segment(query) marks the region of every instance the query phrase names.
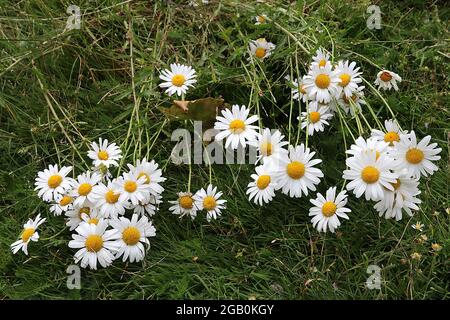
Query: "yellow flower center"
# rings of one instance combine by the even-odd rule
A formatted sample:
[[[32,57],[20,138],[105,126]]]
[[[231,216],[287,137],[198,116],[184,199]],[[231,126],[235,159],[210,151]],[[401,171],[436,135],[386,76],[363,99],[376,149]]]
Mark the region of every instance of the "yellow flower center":
[[[326,217],[330,217],[334,215],[336,211],[337,207],[334,202],[328,201],[324,203],[322,207],[322,214]]]
[[[306,94],[305,86],[303,84],[299,86],[298,89],[302,94]]]
[[[186,80],[184,75],[180,74],[179,74],[172,76],[172,84],[175,86],[180,87],[184,84]]]
[[[85,241],[85,245],[86,249],[90,252],[96,252],[100,251],[103,247],[103,240],[101,236],[94,234],[92,234],[87,237]]]
[[[390,184],[394,187],[395,190],[398,190],[399,189],[401,185],[401,181],[398,179],[397,178],[396,182]]]
[[[97,153],[99,159],[102,160],[108,160],[109,156],[107,152],[105,151],[99,151],[98,154]]]
[[[398,133],[392,131],[387,133],[384,136],[384,141],[389,143],[392,147],[394,141],[398,142],[399,140],[400,142],[400,138],[398,134]]]
[[[270,142],[266,142],[262,144],[260,149],[262,154],[265,156],[270,156],[272,153],[272,144]]]
[[[27,228],[25,229],[24,229],[21,235],[21,238],[23,242],[28,242],[28,241],[32,236],[34,234],[35,230],[34,228]]]
[[[97,225],[99,221],[97,218],[90,218],[88,221],[89,224],[93,224]]]
[[[136,245],[139,241],[141,237],[141,234],[139,230],[135,227],[130,226],[125,229],[124,230],[122,233],[122,238],[124,242],[128,245]]]
[[[92,189],[92,185],[88,183],[82,183],[84,184],[80,184],[80,186],[78,188],[78,192],[80,196],[84,196],[88,195],[91,191]]]
[[[310,122],[315,123],[319,121],[320,120],[320,116],[321,116],[319,112],[315,111],[313,111],[309,113],[309,116]]]
[[[266,53],[266,49],[260,47],[255,50],[255,56],[260,59],[265,57]]]
[[[408,150],[406,154],[406,159],[409,163],[416,164],[420,163],[424,158],[424,152],[416,148],[412,148]]]
[[[216,206],[216,201],[214,197],[212,196],[206,196],[203,201],[203,206],[205,210],[210,211],[208,210],[213,210]]]
[[[372,166],[367,166],[362,170],[361,177],[363,181],[369,184],[371,184],[377,182],[379,179],[380,173],[378,169]]]
[[[293,161],[287,165],[287,174],[293,179],[299,179],[304,175],[305,171],[305,165],[302,163],[297,161]]]
[[[84,214],[89,215],[90,213],[90,208],[88,207],[84,207],[79,210],[79,215],[81,219],[82,214]]]
[[[193,205],[193,200],[191,196],[181,196],[179,199],[179,205],[184,209],[192,209]]]
[[[233,132],[234,133],[238,134],[244,131],[245,127],[245,122],[239,119],[236,119],[232,121],[231,122],[229,125],[229,130]]]
[[[266,20],[264,16],[258,16],[257,21],[258,19],[258,22],[262,24],[263,22],[264,24]]]
[[[124,188],[126,192],[132,193],[136,191],[137,187],[137,186],[136,182],[132,181],[126,181],[124,184]]]
[[[320,74],[316,76],[315,82],[316,86],[322,89],[327,89],[330,84],[330,77],[326,74]]]
[[[321,59],[323,60],[320,60],[319,65],[320,67],[324,67],[325,66],[327,61],[325,59]]]
[[[349,74],[344,74],[340,75],[340,77],[341,81],[340,84],[342,87],[346,87],[350,82],[351,78]]]
[[[256,183],[257,187],[261,190],[265,189],[270,183],[271,181],[271,177],[268,175],[263,175],[259,176]]]
[[[145,177],[145,183],[148,184],[151,182],[150,176],[146,173],[145,172],[141,172],[140,174],[139,172],[138,179],[142,178],[140,177]]]
[[[66,206],[72,202],[73,198],[69,196],[65,195],[67,196],[63,196],[59,202],[59,205],[62,206]]]
[[[47,182],[49,187],[53,189],[57,188],[61,183],[63,179],[60,175],[53,175],[49,177],[48,182]]]
[[[349,97],[347,97],[344,93],[343,98],[344,102],[347,104],[351,103],[350,102]],[[352,95],[350,98],[354,101],[352,102],[356,102],[358,99],[359,98],[355,95]]]
[[[385,71],[380,75],[380,79],[385,82],[389,82],[392,78],[392,76],[389,72]]]
[[[120,194],[115,194],[113,190],[108,190],[105,194],[105,199],[107,203],[112,204],[116,203],[118,200],[120,196]]]

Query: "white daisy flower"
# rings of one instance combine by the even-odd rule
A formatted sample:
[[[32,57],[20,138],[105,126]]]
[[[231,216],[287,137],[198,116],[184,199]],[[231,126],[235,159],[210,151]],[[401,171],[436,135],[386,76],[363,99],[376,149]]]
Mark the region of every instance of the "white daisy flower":
[[[123,215],[125,212],[125,203],[119,200],[120,196],[120,191],[115,181],[108,181],[106,186],[103,182],[93,187],[93,194],[94,204],[98,209],[101,214],[106,218],[116,218],[120,215]]]
[[[79,223],[85,223],[97,225],[103,221],[107,221],[105,222],[109,223],[109,219],[105,219],[103,215],[97,210],[93,210],[88,213],[81,213],[81,218],[82,222]]]
[[[291,83],[293,87],[291,90],[292,94],[292,98],[295,100],[300,101],[300,100],[304,102],[305,104],[308,99],[308,97],[304,84],[304,80],[303,78],[301,79],[293,80]],[[289,78],[290,77],[287,77],[288,81],[290,81]]]
[[[137,205],[133,205],[129,203],[129,209],[133,209],[134,213],[140,215],[145,215],[146,212],[149,216],[154,216],[159,208],[158,207],[161,202],[162,204],[162,196],[160,195],[150,195],[144,202],[139,202]]]
[[[246,141],[250,141],[254,139],[257,134],[256,130],[257,126],[251,124],[257,121],[259,116],[255,115],[248,117],[250,110],[243,105],[241,108],[237,105],[233,105],[231,110],[228,109],[222,110],[222,116],[217,116],[214,128],[215,129],[220,131],[215,137],[215,141],[220,141],[226,138],[225,148],[229,148],[230,144],[232,149],[237,149],[240,143],[244,149],[246,146]]]
[[[402,219],[402,212],[405,211],[411,217],[413,214],[412,210],[420,210],[417,205],[421,203],[421,200],[415,197],[421,193],[418,187],[419,183],[418,179],[411,178],[407,173],[406,169],[399,173],[396,182],[392,184],[394,188],[394,191],[384,189],[384,198],[375,204],[374,208],[378,211],[380,217],[384,215],[386,219],[395,218],[397,222]]]
[[[139,173],[135,171],[129,171],[131,172],[125,173],[120,177],[116,179],[115,184],[120,193],[119,202],[123,202],[130,201],[133,205],[137,205],[140,202],[145,202],[149,197],[152,191],[151,184],[146,183],[146,177],[144,176],[139,177]]]
[[[400,140],[400,136],[401,134],[405,134],[400,128],[398,124],[395,120],[385,120],[385,132],[376,129],[372,129],[372,133],[371,136],[375,139],[379,141],[383,141],[389,144],[390,148],[394,146],[394,142],[399,142]]]
[[[387,153],[389,144],[386,142],[377,140],[371,137],[366,140],[360,136],[355,140],[355,144],[352,144],[349,150],[344,151],[353,156],[357,156],[358,154],[363,153],[367,154],[367,152],[374,151],[376,152],[376,160],[382,155],[386,155]]]
[[[98,145],[96,142],[92,142],[91,145],[92,150],[88,150],[88,157],[93,160],[93,164],[96,168],[103,164],[107,168],[112,165],[118,167],[119,165],[117,161],[122,158],[121,149],[114,143],[108,144],[108,140],[100,138]]]
[[[158,168],[158,164],[152,159],[149,163],[145,157],[141,161],[137,159],[136,166],[129,164],[127,164],[130,171],[136,173],[138,178],[145,177],[144,183],[150,187],[150,191],[152,195],[158,195],[162,193],[165,189],[159,184],[166,180],[166,178],[162,177],[162,170]]]
[[[327,63],[324,67],[320,67],[318,64],[312,64],[310,69],[308,73],[304,78],[303,84],[306,91],[308,95],[308,97],[319,102],[326,103],[330,102],[332,98],[336,96],[338,91],[338,83],[341,81],[334,70],[333,72],[331,63]]]
[[[421,232],[422,232],[424,227],[426,226],[420,222],[415,223],[417,224],[411,225],[412,228]]]
[[[258,154],[257,162],[262,159],[264,163],[271,162],[275,165],[282,156],[287,154],[287,150],[282,147],[289,144],[288,142],[284,141],[284,137],[279,130],[275,130],[272,135],[270,128],[265,128],[262,133],[258,133],[255,139],[250,141],[248,144],[256,148],[257,148]]]
[[[375,82],[379,89],[387,90],[391,90],[392,86],[397,92],[398,90],[397,82],[401,82],[402,81],[401,77],[397,74],[391,71],[385,70],[381,70],[377,75]]]
[[[35,190],[39,190],[37,195],[41,198],[46,202],[56,201],[59,196],[64,194],[72,188],[73,178],[67,177],[68,173],[72,170],[72,166],[66,167],[64,166],[58,169],[58,165],[49,165],[49,168],[42,171],[38,172],[38,176],[35,180]]]
[[[84,215],[90,216],[92,214],[93,218],[94,217],[98,216],[97,209],[93,207],[85,206],[79,207],[81,206],[73,206],[72,208],[68,210],[65,214],[66,218],[66,226],[68,226],[70,231],[72,231],[78,227],[79,225],[83,220],[83,215]]]
[[[255,204],[259,204],[261,206],[265,203],[271,202],[274,196],[275,198],[275,190],[276,184],[275,180],[273,164],[271,163],[266,163],[262,165],[255,168],[256,173],[251,175],[253,181],[248,184],[246,194],[248,194],[250,202],[253,198]]]
[[[333,114],[329,110],[328,106],[324,105],[320,105],[317,101],[311,101],[308,106],[308,112],[301,112],[301,129],[307,128],[308,135],[312,136],[315,131],[320,132],[324,132],[324,126],[329,124],[328,120],[332,118]]]
[[[422,175],[425,176],[432,175],[439,168],[431,161],[438,161],[441,157],[437,155],[443,150],[437,147],[437,143],[431,143],[430,145],[431,136],[428,135],[418,142],[414,131],[412,131],[407,135],[401,135],[399,142],[394,144],[394,148],[391,149],[389,154],[396,160],[396,168],[400,170],[406,167],[409,175],[418,178]]]
[[[300,145],[295,147],[289,145],[289,154],[281,159],[279,168],[277,170],[275,183],[277,183],[276,189],[281,189],[283,193],[292,197],[302,197],[302,192],[306,195],[308,195],[308,189],[314,191],[316,190],[315,185],[319,184],[323,175],[322,171],[313,167],[323,161],[319,159],[312,159],[316,152],[310,152],[310,148],[305,148],[304,144]]]
[[[168,209],[173,213],[171,214],[180,215],[180,219],[181,218],[186,215],[190,216],[192,220],[196,218],[198,208],[195,205],[192,193],[188,192],[179,192],[178,195],[178,199],[175,201],[169,201],[169,203],[173,205]]]
[[[97,260],[102,267],[108,267],[115,260],[113,253],[117,251],[118,246],[116,241],[120,235],[116,230],[106,230],[108,226],[108,221],[102,220],[97,224],[81,223],[76,229],[76,233],[72,234],[73,240],[70,241],[68,246],[75,249],[79,249],[74,256],[75,263],[81,262],[81,267],[85,268],[88,266],[92,269],[97,270]]]
[[[140,220],[138,214],[133,214],[130,220],[124,217],[120,217],[119,219],[114,219],[110,221],[111,226],[119,233],[120,237],[116,242],[118,250],[116,254],[116,258],[122,256],[122,261],[124,262],[128,259],[130,263],[142,261],[145,256],[145,251],[144,244],[150,245],[148,238],[156,236],[156,230],[146,216],[141,216]]]
[[[269,42],[267,42],[265,38],[260,38],[256,40],[251,40],[249,44],[250,50],[252,55],[261,60],[262,60],[270,56],[272,52],[276,47],[273,43]]]
[[[203,210],[203,209],[207,211],[207,220],[209,223],[211,219],[217,219],[218,216],[221,216],[221,210],[224,210],[226,208],[225,204],[227,200],[220,199],[223,193],[217,191],[217,187],[213,187],[212,185],[208,185],[206,191],[202,188],[201,190],[197,191],[193,198],[196,206],[198,210]]]
[[[351,97],[348,97],[343,93],[340,94],[338,100],[337,98],[337,103],[347,114],[350,113],[353,117],[357,113],[361,112],[362,108],[362,106],[366,104],[366,103],[363,98],[364,98],[364,86],[360,86],[352,93]]]
[[[395,183],[398,175],[389,171],[394,167],[394,161],[385,154],[382,154],[377,158],[375,150],[369,150],[366,152],[361,152],[354,156],[347,159],[346,164],[349,169],[343,171],[343,178],[347,180],[351,180],[347,186],[347,190],[352,191],[358,199],[364,193],[366,200],[373,200],[378,201],[384,197],[383,187],[392,190],[394,189],[392,183]]]
[[[267,17],[268,19],[267,15],[263,14],[260,15],[256,16],[255,17],[255,25],[258,25],[267,23]]]
[[[161,72],[160,79],[165,81],[159,85],[162,88],[167,88],[165,92],[171,97],[175,92],[179,96],[186,93],[188,89],[194,85],[198,81],[195,79],[196,75],[196,71],[192,67],[180,64],[174,63],[170,65],[170,70],[166,69]]]
[[[351,97],[356,90],[358,89],[359,85],[362,81],[360,75],[363,73],[358,72],[360,68],[356,66],[356,62],[349,63],[347,59],[346,61],[339,61],[336,67],[336,71],[338,76],[341,80],[338,86],[338,94],[342,93],[347,97]]]
[[[347,203],[347,195],[345,190],[341,191],[336,197],[336,187],[330,187],[326,193],[326,197],[324,197],[319,192],[316,199],[310,199],[310,202],[315,206],[309,209],[309,216],[312,216],[311,222],[318,231],[325,232],[329,229],[333,233],[341,224],[339,218],[349,219],[347,213],[351,212],[350,209],[345,207]]]
[[[313,61],[312,64],[314,64],[318,66],[319,67],[325,67],[328,62],[330,62],[330,54],[323,49],[324,48],[320,48],[316,51],[316,55],[313,57]]]
[[[72,188],[71,196],[75,198],[74,202],[74,206],[78,206],[80,207],[85,206],[89,206],[94,203],[95,203],[95,199],[94,195],[92,191],[95,185],[100,182],[102,178],[101,175],[95,172],[92,173],[88,171],[79,175],[73,185],[73,190]]]
[[[49,209],[55,216],[59,216],[64,212],[72,208],[72,204],[74,199],[69,195],[59,195],[57,198],[56,202],[51,205]]]
[[[38,235],[37,229],[41,224],[45,222],[46,219],[40,217],[40,214],[38,214],[35,219],[29,219],[23,226],[23,230],[20,236],[19,240],[11,244],[11,249],[14,255],[21,249],[27,256],[28,254],[28,245],[30,241],[38,242],[39,237],[39,233]]]

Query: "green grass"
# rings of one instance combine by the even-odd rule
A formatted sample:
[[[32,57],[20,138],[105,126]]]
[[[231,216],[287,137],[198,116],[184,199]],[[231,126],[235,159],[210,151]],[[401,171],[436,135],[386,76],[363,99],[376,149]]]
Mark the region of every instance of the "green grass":
[[[94,0],[76,1],[83,13],[82,29],[64,33],[69,0],[35,0],[14,2],[0,0],[0,297],[8,299],[94,299],[98,298],[171,299],[249,299],[449,299],[448,271],[450,246],[448,181],[449,87],[449,10],[444,1],[376,1],[381,8],[383,29],[370,31],[366,27],[367,7],[373,1],[299,1],[288,6],[287,1],[271,1],[256,5],[254,1],[211,1],[210,6],[186,7],[187,1],[132,1]],[[213,165],[213,182],[224,192],[229,206],[220,219],[208,224],[202,215],[193,221],[170,215],[166,201],[154,219],[157,234],[143,263],[127,265],[118,260],[109,268],[96,271],[82,270],[82,290],[66,289],[66,269],[73,261],[74,250],[66,247],[71,236],[61,217],[53,217],[32,189],[36,172],[53,163],[74,165],[78,173],[86,169],[86,153],[90,141],[103,137],[121,144],[128,163],[147,154],[162,166],[166,178],[164,200],[174,200],[176,192],[187,189],[188,167],[173,165],[168,158],[175,143],[170,141],[171,131],[180,127],[192,128],[191,123],[167,122],[158,107],[170,106],[170,98],[158,88],[160,70],[175,62],[191,64],[199,73],[197,86],[188,93],[187,99],[222,96],[228,103],[245,104],[261,114],[264,126],[280,128],[295,143],[298,123],[288,126],[291,106],[294,120],[298,114],[298,104],[291,105],[290,92],[283,77],[298,69],[302,75],[315,50],[321,46],[333,51],[335,59],[353,59],[360,65],[367,80],[373,82],[379,66],[395,71],[404,79],[398,92],[382,93],[404,129],[414,129],[420,137],[430,134],[442,149],[439,172],[421,181],[421,210],[413,217],[397,222],[378,217],[371,203],[350,196],[351,218],[343,223],[337,234],[320,234],[312,228],[308,216],[309,202],[307,198],[291,199],[280,194],[270,204],[260,208],[247,201],[245,191],[253,165]],[[308,144],[323,161],[324,178],[319,186],[320,193],[333,185],[342,186],[341,173],[345,166],[343,131],[336,117],[325,133],[309,138]],[[30,256],[10,254],[9,245],[19,236],[23,222],[39,213],[49,220],[40,230],[41,241],[29,245]],[[276,51],[263,64],[253,67],[246,64],[248,40],[264,37],[277,45]],[[382,290],[368,290],[365,286],[367,265],[382,266]],[[391,115],[379,97],[366,89],[367,99],[381,121]],[[192,190],[208,184],[208,167],[193,165]],[[255,13],[266,13],[275,22],[258,27],[252,21]],[[410,227],[418,220],[426,225],[422,234]],[[431,243],[440,243],[444,249],[437,253],[431,250]],[[423,255],[420,261],[410,259],[414,251]],[[349,125],[356,129],[355,119],[347,118]],[[371,124],[375,123],[369,112],[364,112]],[[425,241],[419,240],[423,233],[429,238]],[[306,139],[301,131],[300,142]]]

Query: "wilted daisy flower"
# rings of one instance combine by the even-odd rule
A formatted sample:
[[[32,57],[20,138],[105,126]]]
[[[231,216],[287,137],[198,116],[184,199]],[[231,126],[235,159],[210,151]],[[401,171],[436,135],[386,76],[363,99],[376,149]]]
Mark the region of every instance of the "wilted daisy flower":
[[[97,216],[97,209],[92,207],[86,206],[74,206],[66,212],[65,215],[67,219],[66,224],[70,229],[69,230],[71,231],[77,228],[82,221],[83,221],[83,215],[91,216],[91,212],[93,216]]]
[[[19,240],[11,244],[11,249],[14,255],[21,249],[28,256],[28,245],[31,240],[35,242],[39,240],[39,235],[37,229],[41,224],[45,222],[46,219],[40,217],[40,214],[38,214],[35,219],[29,219],[23,226],[23,230]]]
[[[319,67],[325,67],[325,66],[329,61],[330,63],[330,54],[323,49],[324,48],[320,48],[316,51],[316,55],[313,57],[313,61],[312,64],[316,64]]]
[[[348,114],[349,113],[353,116],[357,113],[359,113],[362,109],[362,105],[365,105],[366,103],[363,98],[364,98],[364,86],[360,86],[352,93],[351,97],[347,97],[345,94],[341,93],[341,94],[337,100],[338,105]]]
[[[169,201],[170,204],[174,204],[168,209],[173,213],[171,214],[180,215],[180,219],[181,218],[186,215],[190,216],[192,220],[196,218],[198,208],[195,205],[192,193],[188,192],[181,192],[179,193],[178,194],[178,199],[175,201]]]
[[[118,246],[115,240],[120,236],[116,230],[105,230],[108,226],[108,221],[102,220],[97,224],[81,223],[76,229],[76,233],[72,234],[73,240],[70,241],[68,246],[75,249],[79,249],[74,256],[75,263],[81,262],[81,267],[85,268],[89,265],[90,268],[96,270],[98,261],[102,267],[107,267],[112,264],[114,258],[113,252],[117,252]]]
[[[108,181],[107,185],[100,183],[93,187],[93,192],[94,204],[98,209],[101,214],[106,218],[117,218],[118,215],[123,215],[125,212],[125,203],[119,200],[120,192],[118,186],[112,181]]]
[[[410,210],[419,210],[417,204],[421,204],[421,200],[415,197],[421,193],[418,187],[419,183],[418,179],[410,178],[406,171],[398,172],[398,177],[395,183],[393,183],[394,190],[390,190],[384,189],[384,196],[374,207],[379,213],[380,217],[384,215],[386,219],[394,218],[398,221],[402,219],[402,215],[403,209],[410,217],[414,213]]]
[[[72,188],[71,196],[75,198],[74,205],[80,207],[84,206],[88,206],[96,202],[92,191],[95,185],[101,181],[101,175],[95,172],[92,173],[88,171],[79,175],[73,185],[73,190]]]
[[[215,137],[215,141],[220,141],[226,138],[225,148],[229,148],[230,144],[232,149],[237,149],[240,143],[244,149],[246,146],[246,141],[250,141],[254,139],[257,134],[256,130],[258,126],[250,125],[258,120],[258,116],[255,115],[248,117],[250,110],[243,105],[241,108],[237,105],[233,105],[231,111],[228,109],[222,110],[222,116],[217,116],[214,128],[215,129],[220,131]]]
[[[35,190],[39,190],[37,195],[45,201],[45,202],[56,201],[59,196],[65,194],[72,187],[73,179],[66,176],[72,169],[72,167],[66,167],[64,166],[58,169],[58,165],[49,165],[49,168],[42,171],[38,172],[38,176],[35,180]]]
[[[144,183],[150,187],[150,192],[154,195],[158,195],[162,193],[165,189],[159,184],[166,180],[166,178],[162,177],[162,170],[158,168],[158,164],[153,160],[148,162],[145,156],[141,161],[137,159],[136,166],[130,165],[132,164],[127,164],[131,172],[136,173],[138,178],[145,177]]]
[[[393,120],[385,120],[385,128],[386,132],[381,131],[376,129],[372,129],[372,134],[371,134],[373,138],[379,141],[383,141],[389,144],[390,148],[394,146],[394,142],[399,142],[400,140],[400,134],[404,134],[401,130],[397,122]]]
[[[275,189],[276,185],[275,181],[273,163],[266,163],[262,165],[255,168],[256,173],[251,175],[253,181],[248,184],[246,194],[250,195],[249,196],[249,200],[252,200],[254,197],[254,203],[261,206],[265,203],[267,203],[271,201],[275,195]]]
[[[162,197],[159,195],[150,195],[144,202],[140,202],[136,205],[133,205],[129,203],[128,207],[129,209],[133,209],[134,213],[140,215],[145,215],[146,212],[149,216],[151,216],[155,215],[159,204],[162,203]]]
[[[265,128],[262,133],[258,133],[255,139],[250,141],[249,144],[257,148],[258,153],[258,157],[257,162],[262,159],[264,163],[269,162],[276,163],[283,155],[287,154],[287,150],[283,148],[286,145],[288,145],[288,142],[284,141],[284,137],[279,130],[275,130],[272,135],[270,128]]]
[[[180,64],[174,63],[170,65],[170,70],[166,69],[162,71],[160,77],[164,82],[159,85],[162,88],[167,88],[165,92],[170,96],[175,93],[179,96],[186,93],[189,87],[193,87],[193,85],[198,81],[195,79],[196,75],[196,71],[192,67]]]
[[[55,203],[52,204],[49,209],[55,216],[58,216],[62,214],[62,212],[66,212],[68,210],[72,207],[73,199],[71,196],[67,195],[61,196],[63,195],[59,195]]]
[[[301,112],[301,129],[307,128],[308,135],[313,135],[315,131],[320,132],[324,132],[324,126],[330,123],[326,120],[332,119],[333,115],[329,110],[328,106],[324,105],[320,105],[317,101],[312,101],[308,106],[308,112]]]
[[[414,131],[412,131],[407,135],[401,135],[399,142],[395,144],[395,147],[390,150],[390,155],[396,160],[396,167],[399,171],[404,168],[408,169],[408,174],[418,178],[422,175],[426,176],[431,175],[439,168],[431,161],[438,161],[441,157],[437,155],[443,150],[437,147],[437,143],[433,143],[429,144],[431,139],[430,135],[424,137],[421,141],[417,143],[417,139]]]
[[[352,156],[356,156],[360,153],[364,153],[367,154],[367,152],[374,151],[375,151],[376,155],[376,159],[378,159],[382,154],[386,154],[386,153],[388,149],[388,143],[387,143],[383,141],[379,141],[371,137],[366,140],[362,137],[358,137],[355,141],[355,144],[352,144],[349,150],[344,151]]]
[[[361,152],[346,160],[346,164],[349,169],[343,171],[343,178],[347,180],[351,180],[347,186],[347,190],[352,190],[356,197],[359,198],[364,192],[366,200],[373,200],[378,201],[384,197],[383,187],[393,191],[394,189],[392,184],[396,182],[398,175],[390,172],[394,165],[394,161],[385,154],[381,154],[377,159],[376,150],[369,150],[366,152]]]
[[[207,211],[207,216],[206,216],[208,223],[212,219],[217,219],[217,216],[221,216],[221,210],[225,209],[226,200],[220,199],[223,193],[219,191],[217,193],[217,187],[213,187],[212,185],[208,185],[206,192],[203,188],[197,192],[193,197],[195,204],[194,204],[199,210],[203,210],[203,209]]]
[[[356,66],[356,62],[351,62],[350,64],[348,60],[346,61],[339,61],[336,67],[336,71],[338,76],[340,80],[338,87],[338,94],[342,93],[347,97],[351,97],[356,90],[358,89],[359,85],[362,81],[360,75],[363,73],[358,72],[360,68]]]
[[[260,15],[256,16],[255,17],[255,25],[265,24],[267,21],[267,15],[263,14]]]
[[[303,81],[304,87],[308,95],[308,97],[319,102],[326,103],[330,102],[333,97],[337,95],[338,89],[338,84],[340,80],[335,71],[333,71],[331,63],[327,63],[325,66],[321,67],[317,64],[312,64],[310,69],[307,75],[305,76]]]
[[[374,83],[378,86],[379,90],[380,88],[384,90],[389,90],[393,87],[397,92],[398,90],[397,81],[400,82],[402,81],[401,77],[397,74],[391,71],[386,70],[382,70],[377,74],[377,78]]]
[[[324,197],[319,192],[316,199],[310,199],[310,202],[315,206],[309,209],[309,216],[312,216],[311,222],[318,231],[326,232],[328,228],[333,233],[341,224],[338,218],[350,219],[346,213],[348,213],[352,211],[344,206],[347,204],[347,195],[345,190],[341,191],[336,197],[336,187],[330,187],[326,193],[326,197]]]
[[[144,176],[139,177],[139,173],[136,171],[132,171],[125,173],[116,179],[114,184],[119,191],[120,192],[119,201],[125,203],[123,202],[130,201],[133,205],[137,205],[140,202],[144,202],[150,195],[152,190],[150,184],[146,183],[146,177]]]
[[[249,45],[250,47],[251,54],[257,58],[261,60],[271,55],[271,53],[275,48],[276,47],[273,43],[269,42],[267,42],[265,38],[260,38],[256,40],[251,40]]]
[[[119,233],[120,237],[116,241],[117,248],[116,259],[123,255],[122,259],[124,263],[127,259],[132,263],[141,261],[145,256],[145,251],[144,244],[150,245],[148,238],[156,236],[156,230],[146,216],[141,216],[140,220],[138,214],[133,214],[130,220],[124,217],[120,217],[119,219],[114,219],[110,221],[110,225]]]
[[[309,152],[311,151],[302,144],[295,147],[289,145],[289,154],[281,159],[279,168],[277,170],[275,183],[277,182],[276,189],[281,189],[283,193],[292,197],[301,197],[303,191],[304,195],[308,195],[308,189],[314,191],[316,190],[315,185],[319,184],[323,175],[322,171],[313,167],[323,161],[319,159],[312,159],[316,152]]]
[[[413,225],[411,225],[412,228],[421,232],[422,232],[424,227],[426,226],[420,222],[417,222]]]
[[[122,158],[122,157],[120,148],[114,143],[108,144],[108,140],[100,138],[98,145],[96,142],[92,142],[91,145],[92,150],[88,150],[88,157],[92,159],[94,167],[99,167],[101,164],[107,168],[111,165],[118,167],[120,165],[116,161]]]

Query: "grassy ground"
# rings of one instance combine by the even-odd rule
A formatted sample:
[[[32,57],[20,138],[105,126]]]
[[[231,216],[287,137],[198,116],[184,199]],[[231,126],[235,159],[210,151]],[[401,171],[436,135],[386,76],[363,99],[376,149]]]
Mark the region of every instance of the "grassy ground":
[[[250,1],[210,1],[210,5],[193,8],[181,1],[43,0],[18,1],[0,0],[0,298],[95,298],[250,299],[413,299],[450,298],[448,277],[450,244],[449,230],[448,155],[449,112],[448,107],[449,70],[448,21],[450,13],[442,1],[299,1],[289,6],[287,1],[266,1],[265,5]],[[198,85],[188,93],[188,99],[223,96],[226,102],[250,105],[255,113],[259,110],[266,127],[278,127],[296,143],[297,123],[289,128],[290,92],[283,77],[298,68],[303,75],[314,51],[321,46],[334,51],[335,58],[355,59],[362,68],[365,76],[371,83],[381,66],[399,73],[404,80],[398,93],[390,92],[384,95],[404,129],[413,129],[421,136],[430,134],[443,150],[438,173],[421,181],[421,210],[413,217],[397,222],[379,218],[370,203],[350,197],[351,220],[344,223],[336,235],[318,233],[311,227],[308,216],[309,202],[306,198],[293,199],[280,195],[263,209],[248,202],[245,191],[253,165],[213,166],[213,181],[225,194],[229,206],[221,219],[210,224],[204,219],[180,221],[168,212],[168,204],[164,203],[154,220],[157,232],[144,263],[127,265],[117,261],[110,268],[96,271],[82,270],[82,290],[67,290],[65,269],[72,263],[73,251],[66,246],[71,236],[61,217],[53,217],[32,189],[36,172],[53,163],[74,164],[78,172],[85,169],[86,153],[89,142],[104,137],[121,144],[128,162],[147,154],[158,161],[165,171],[164,200],[174,200],[176,192],[187,189],[188,166],[175,166],[167,159],[175,143],[170,141],[171,131],[179,127],[193,128],[189,123],[167,122],[157,107],[170,105],[170,99],[157,88],[159,71],[176,61],[193,65],[199,74]],[[325,133],[311,137],[309,144],[325,162],[321,167],[325,174],[318,191],[342,184],[341,175],[344,165],[342,129],[335,118]],[[19,234],[23,223],[38,213],[48,217],[39,242],[31,244],[29,256],[11,254],[9,246]],[[245,66],[248,40],[264,37],[278,45],[274,55],[259,67]],[[67,6],[76,2],[83,12],[82,29],[64,33]],[[368,290],[365,286],[367,266],[374,264],[382,267],[382,290]],[[366,7],[377,2],[382,12],[382,30],[366,29]],[[208,167],[193,166],[192,189],[203,187],[208,183]],[[368,90],[365,95],[381,120],[390,116],[380,98]],[[267,13],[275,22],[258,28],[252,20],[256,13]],[[415,231],[410,225],[419,221],[425,224],[424,232]],[[431,248],[431,243],[439,243],[444,249],[436,253]],[[414,252],[422,254],[419,261],[410,258]],[[349,118],[348,123],[355,128],[356,122]],[[295,104],[293,118],[299,114]],[[301,131],[300,142],[306,138]]]

